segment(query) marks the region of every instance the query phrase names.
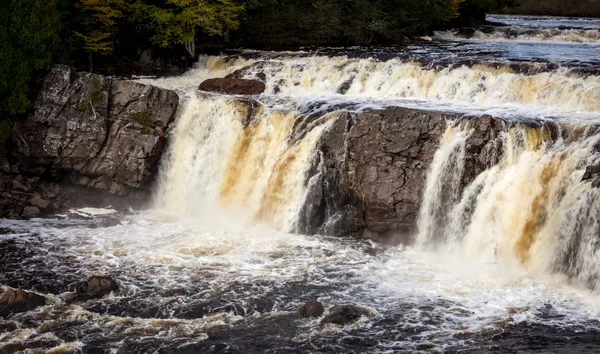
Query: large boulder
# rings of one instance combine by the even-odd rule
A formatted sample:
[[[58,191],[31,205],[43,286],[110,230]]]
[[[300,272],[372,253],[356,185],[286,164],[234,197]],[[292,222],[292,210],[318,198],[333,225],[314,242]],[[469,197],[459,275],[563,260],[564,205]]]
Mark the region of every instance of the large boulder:
[[[6,316],[12,313],[22,312],[31,310],[39,306],[44,306],[46,303],[46,299],[44,296],[18,289],[7,289],[2,295],[0,299],[0,316]]]
[[[38,216],[40,213],[40,211],[38,207],[34,206],[25,206],[22,213],[22,217],[26,219],[32,218]]]
[[[109,277],[105,276],[92,276],[86,280],[78,283],[75,286],[75,290],[76,294],[80,297],[89,298],[100,298],[110,293],[119,289],[118,284],[115,280]]]
[[[384,233],[391,230],[409,231],[414,227],[427,170],[446,126],[446,119],[455,117],[449,114],[402,108],[388,108],[390,109],[341,114],[330,128],[322,135],[317,147],[320,152],[312,170],[309,193],[301,215],[300,231],[311,234],[320,233],[335,235],[361,234],[365,228],[377,233]]]
[[[324,312],[324,308],[322,304],[318,300],[314,298],[310,300],[298,310],[299,314],[304,318],[317,317],[321,316]]]
[[[330,309],[328,314],[324,317],[321,323],[326,324],[347,325],[357,321],[363,316],[368,315],[368,311],[358,306],[350,304],[336,306]]]
[[[215,92],[233,95],[257,95],[263,93],[266,87],[263,81],[235,78],[214,78],[212,79],[207,79],[199,85],[199,90],[211,92]]]
[[[88,73],[73,73],[68,66],[57,65],[52,69],[34,105],[35,111],[17,130],[16,147],[13,154],[20,170],[27,173],[64,179],[75,184],[98,189],[114,194],[125,195],[133,191],[146,188],[154,177],[165,143],[165,131],[174,119],[178,104],[178,97],[175,92],[130,81],[119,80]]]

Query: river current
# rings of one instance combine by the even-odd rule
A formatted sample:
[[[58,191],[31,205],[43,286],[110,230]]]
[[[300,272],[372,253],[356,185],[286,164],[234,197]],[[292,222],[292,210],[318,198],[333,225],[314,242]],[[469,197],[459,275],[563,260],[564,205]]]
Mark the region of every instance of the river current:
[[[152,208],[145,210],[81,209],[46,219],[20,221],[0,220],[0,286],[36,291],[51,298],[48,305],[0,319],[0,353],[25,352],[145,353],[356,352],[401,353],[424,352],[600,352],[600,278],[596,240],[599,228],[600,195],[580,180],[586,166],[599,163],[596,134],[583,132],[578,140],[551,143],[544,130],[509,130],[504,137],[505,156],[497,165],[484,172],[460,195],[453,196],[448,210],[439,210],[440,186],[450,186],[460,174],[468,128],[450,123],[429,171],[414,245],[391,247],[349,237],[297,235],[298,215],[307,195],[306,177],[314,157],[316,143],[342,110],[362,110],[397,106],[475,114],[489,113],[508,122],[552,122],[577,127],[595,127],[600,121],[600,24],[599,20],[495,15],[487,18],[498,25],[477,29],[467,37],[457,31],[446,31],[404,48],[309,48],[294,52],[261,52],[245,50],[201,58],[196,66],[180,77],[138,80],[177,91],[183,101],[169,139]],[[249,126],[244,122],[249,110],[236,97],[196,92],[197,85],[207,78],[222,77],[244,67],[248,76],[264,72],[267,89],[258,99],[262,105]],[[348,302],[365,308],[366,314],[354,324],[339,326],[299,317],[297,308],[316,296],[327,308]],[[102,299],[74,302],[69,299],[69,285],[93,275],[108,275],[118,280],[121,290]],[[322,117],[306,133],[291,140],[297,119],[310,114]],[[576,259],[557,271],[565,246],[579,249]]]

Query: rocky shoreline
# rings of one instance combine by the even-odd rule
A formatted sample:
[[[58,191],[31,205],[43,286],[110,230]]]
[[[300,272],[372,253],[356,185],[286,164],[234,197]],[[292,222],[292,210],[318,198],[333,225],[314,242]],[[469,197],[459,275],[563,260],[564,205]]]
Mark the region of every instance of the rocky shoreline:
[[[1,156],[0,190],[2,197],[0,208],[0,217],[23,218],[48,215],[59,212],[74,206],[101,206],[112,205],[116,207],[139,206],[147,201],[166,142],[166,131],[174,120],[179,100],[175,92],[130,81],[119,80],[88,73],[74,73],[68,66],[55,66],[48,76],[35,104],[33,114],[14,129],[13,142],[8,153]]]

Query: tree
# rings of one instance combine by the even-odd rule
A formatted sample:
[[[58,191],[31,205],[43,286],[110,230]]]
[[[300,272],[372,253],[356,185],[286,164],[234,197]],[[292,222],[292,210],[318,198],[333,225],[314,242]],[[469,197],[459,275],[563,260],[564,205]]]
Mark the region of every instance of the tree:
[[[89,52],[90,68],[92,72],[92,53],[98,53],[102,55],[106,55],[111,54],[114,48],[114,36],[117,31],[119,20],[125,17],[129,7],[128,0],[80,0],[75,6],[86,16],[83,22],[84,32],[76,32],[76,35],[82,39],[84,43],[84,49]]]
[[[460,7],[460,15],[461,17],[458,24],[480,24],[484,22],[486,13],[495,12],[499,11],[507,7],[513,7],[518,5],[518,0],[465,0]]]
[[[0,12],[0,114],[4,121],[9,116],[25,113],[30,104],[30,98],[52,64],[53,54],[59,43],[59,35],[61,28],[60,15],[56,8],[56,0],[0,0],[1,7]]]
[[[236,4],[230,0],[166,0],[166,6],[149,5],[139,0],[132,7],[136,20],[141,21],[148,19],[154,23],[156,34],[150,38],[157,45],[166,48],[176,44],[183,44],[190,56],[194,57],[196,53],[195,48],[196,35],[198,30],[212,36],[227,36],[230,30],[237,29],[239,25],[238,17],[242,14],[245,6]]]

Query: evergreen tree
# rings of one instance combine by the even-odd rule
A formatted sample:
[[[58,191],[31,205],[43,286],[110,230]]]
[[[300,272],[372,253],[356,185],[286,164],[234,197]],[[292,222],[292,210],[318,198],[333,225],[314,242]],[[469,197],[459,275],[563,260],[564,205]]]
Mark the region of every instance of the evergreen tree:
[[[25,113],[30,104],[30,99],[36,88],[52,63],[53,54],[59,43],[59,35],[61,28],[60,15],[56,8],[56,0],[0,0],[1,5],[0,13],[0,114],[4,120],[9,116]],[[1,123],[5,128],[7,124]]]
[[[90,68],[92,72],[92,53],[98,53],[102,55],[107,55],[112,53],[114,48],[114,36],[118,28],[118,22],[125,17],[129,4],[126,0],[81,0],[75,5],[85,16],[83,24],[85,30],[81,32],[76,32],[76,35],[82,39],[84,43],[84,48],[89,52]]]
[[[169,47],[175,44],[183,44],[190,56],[194,57],[196,53],[195,46],[197,30],[212,36],[227,36],[230,30],[238,28],[239,24],[238,18],[244,9],[244,5],[239,5],[230,0],[167,0],[165,6],[150,5],[139,0],[133,5],[136,20],[151,20],[157,29],[155,35],[151,38],[153,42],[162,47]]]

